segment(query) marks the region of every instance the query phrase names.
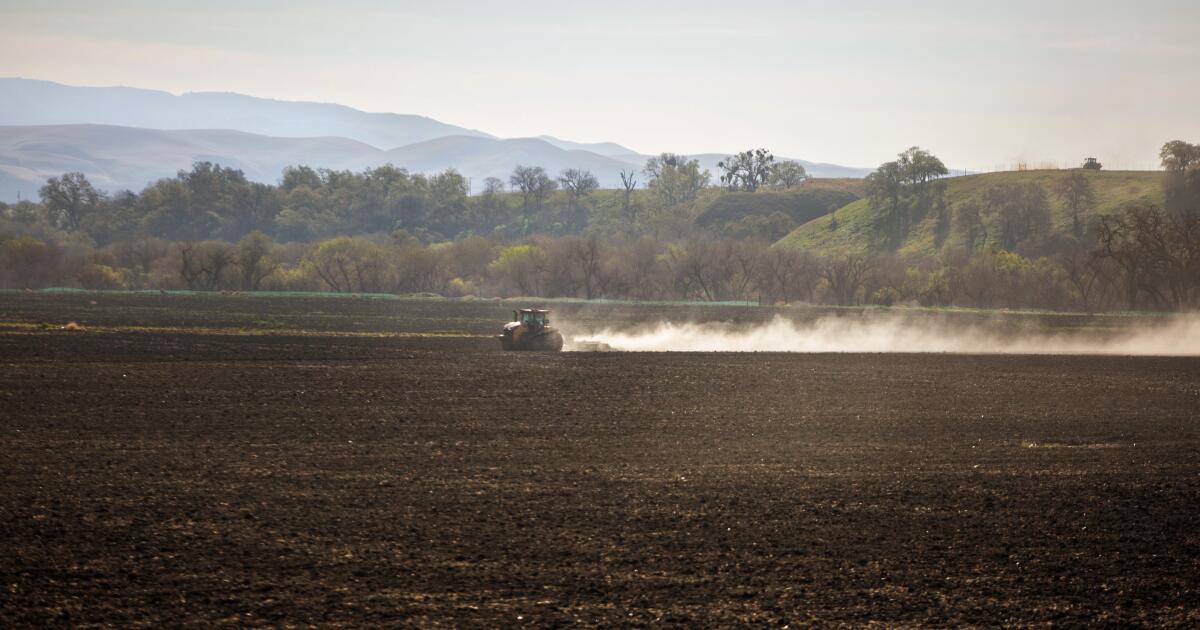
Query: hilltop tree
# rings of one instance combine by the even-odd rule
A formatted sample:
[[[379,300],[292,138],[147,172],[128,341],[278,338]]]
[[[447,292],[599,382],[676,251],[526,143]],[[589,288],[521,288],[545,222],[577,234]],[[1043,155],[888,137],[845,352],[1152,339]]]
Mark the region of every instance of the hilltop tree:
[[[598,188],[598,181],[592,173],[587,170],[570,168],[562,171],[558,180],[568,196],[568,217],[567,226],[570,231],[579,232],[586,228],[587,222],[587,214],[583,204],[585,197]]]
[[[933,209],[944,213],[944,189],[940,182],[934,181],[948,174],[948,170],[939,158],[918,147],[914,146],[899,154],[897,160],[884,163],[866,178],[868,198],[874,214],[873,229],[877,246],[887,249],[894,249],[904,240],[912,226]],[[943,214],[943,223],[948,218]]]
[[[873,227],[876,239],[891,246],[897,245],[907,233],[910,216],[907,205],[903,203],[905,196],[905,189],[902,169],[897,161],[883,163],[878,169],[867,176],[865,182],[867,196],[874,215]]]
[[[774,157],[771,152],[763,148],[759,148],[741,152],[737,154],[719,162],[717,166],[722,170],[720,181],[731,191],[755,192],[761,185],[766,185],[770,180],[774,167]]]
[[[529,167],[518,165],[514,170],[509,181],[513,188],[520,191],[523,196],[522,212],[523,216],[523,231],[528,231],[531,211],[535,214],[540,214],[545,199],[551,192],[557,188],[557,183],[548,176],[544,168],[540,167]]]
[[[768,182],[771,187],[781,189],[789,189],[803,184],[809,177],[804,166],[797,162],[793,161],[782,161],[772,165]]]
[[[1082,216],[1091,205],[1095,203],[1095,198],[1091,183],[1087,176],[1081,170],[1072,170],[1058,182],[1055,191],[1072,216],[1073,233],[1076,238],[1080,238],[1083,234],[1083,223]]]
[[[495,177],[488,177],[484,179],[483,195],[493,195],[503,193],[505,190],[505,184],[503,180]]]
[[[663,207],[667,208],[682,203],[694,201],[701,189],[708,185],[711,175],[706,171],[702,171],[698,160],[689,160],[684,156],[671,153],[663,153],[647,160],[643,173],[647,178],[647,188],[655,192]]]
[[[1165,143],[1160,152],[1163,168],[1167,171],[1163,187],[1168,209],[1200,213],[1200,144],[1192,144],[1178,140]]]
[[[948,170],[940,159],[916,145],[899,154],[897,162],[899,166],[904,183],[918,189],[922,188],[932,181],[948,174]]]

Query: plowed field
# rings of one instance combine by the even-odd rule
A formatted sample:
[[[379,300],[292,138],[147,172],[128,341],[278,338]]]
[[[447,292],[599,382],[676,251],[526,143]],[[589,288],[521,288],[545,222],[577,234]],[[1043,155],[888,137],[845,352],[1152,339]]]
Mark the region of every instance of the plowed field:
[[[1125,624],[1196,626],[1200,614],[1200,359],[1145,357],[682,353],[503,354],[489,334],[511,306],[499,304],[279,298],[8,294],[0,302],[0,626],[416,625],[420,626],[834,624],[942,625]],[[702,316],[762,318],[761,309],[698,314]],[[82,333],[57,330],[69,318],[84,324]]]

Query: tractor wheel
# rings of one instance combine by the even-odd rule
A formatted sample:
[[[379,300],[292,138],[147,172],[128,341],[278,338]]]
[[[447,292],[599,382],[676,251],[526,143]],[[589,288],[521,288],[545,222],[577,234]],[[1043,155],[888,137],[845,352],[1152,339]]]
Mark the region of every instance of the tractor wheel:
[[[555,331],[543,337],[544,348],[548,351],[557,352],[561,351],[564,344],[564,340],[562,336],[559,332]]]

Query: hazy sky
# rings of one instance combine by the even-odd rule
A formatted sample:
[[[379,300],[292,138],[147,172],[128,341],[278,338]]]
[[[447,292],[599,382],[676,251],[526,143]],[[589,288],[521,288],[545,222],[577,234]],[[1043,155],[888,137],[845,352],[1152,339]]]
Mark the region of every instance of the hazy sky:
[[[914,143],[929,148],[955,168],[991,170],[1024,161],[1072,164],[1094,155],[1111,168],[1156,168],[1158,146],[1172,138],[1200,141],[1200,0],[1174,1],[836,2],[699,1],[503,2],[430,0],[426,2],[171,2],[60,2],[1,0],[0,74],[82,85],[123,85],[172,91],[232,91],[273,98],[336,102],[371,111],[414,113],[508,137],[548,134],[579,141],[613,140],[641,151],[718,152],[765,145],[778,155],[872,167]]]

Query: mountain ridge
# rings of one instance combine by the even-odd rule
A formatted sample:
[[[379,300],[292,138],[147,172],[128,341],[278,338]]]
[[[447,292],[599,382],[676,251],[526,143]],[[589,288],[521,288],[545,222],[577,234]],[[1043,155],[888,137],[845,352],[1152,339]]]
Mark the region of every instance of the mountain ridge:
[[[230,92],[189,92],[178,95],[163,91],[128,87],[81,87],[40,80],[17,78],[0,78],[0,124],[17,125],[100,124],[129,127],[168,130],[231,129],[261,135],[287,138],[337,136],[353,139],[380,148],[397,147],[445,135],[471,135],[495,137],[484,132],[441,122],[423,115],[367,112],[339,104],[271,99]]]
[[[157,178],[168,177],[198,161],[212,161],[242,169],[250,179],[267,183],[277,182],[284,167],[303,164],[317,168],[360,170],[388,163],[424,174],[453,167],[472,180],[495,176],[506,181],[516,165],[543,166],[552,177],[568,167],[591,170],[603,188],[619,188],[621,170],[639,172],[650,156],[613,142],[580,143],[545,135],[526,138],[500,138],[482,131],[450,125],[422,115],[366,112],[339,104],[270,99],[230,92],[187,92],[180,95],[134,87],[81,87],[34,79],[0,77],[0,201],[33,196],[47,177],[78,169],[104,189],[138,189]],[[815,177],[863,177],[871,170],[798,160]],[[728,154],[708,153],[691,156],[716,175],[716,164]]]
[[[629,163],[582,151],[565,151],[537,138],[500,139],[471,136],[445,136],[385,151],[359,141],[341,137],[279,138],[226,129],[163,130],[92,124],[0,126],[0,202],[34,197],[47,178],[71,171],[83,172],[97,187],[111,191],[130,189],[137,191],[149,183],[187,169],[196,161],[209,161],[242,170],[250,180],[275,184],[287,166],[307,165],[316,168],[357,171],[389,163],[421,174],[455,168],[474,181],[474,189],[482,189],[482,178],[495,176],[505,181],[516,164],[543,166],[551,176],[566,168],[585,168],[592,171],[603,187],[617,187],[620,170],[634,167]]]

